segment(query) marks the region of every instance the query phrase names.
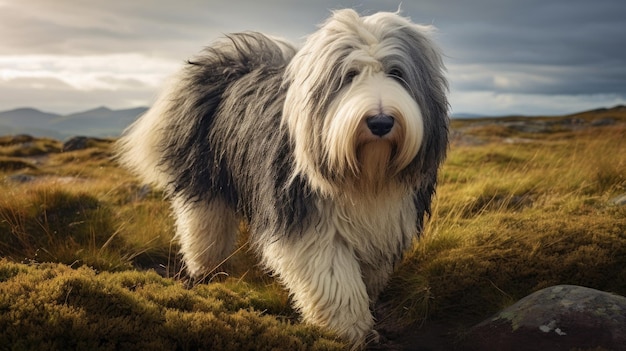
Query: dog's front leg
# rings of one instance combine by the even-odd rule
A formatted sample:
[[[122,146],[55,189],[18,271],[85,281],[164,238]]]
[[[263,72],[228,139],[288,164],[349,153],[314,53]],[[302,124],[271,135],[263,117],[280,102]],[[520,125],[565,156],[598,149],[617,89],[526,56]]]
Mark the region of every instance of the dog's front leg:
[[[305,321],[317,325],[331,329],[356,346],[363,344],[372,329],[374,322],[369,307],[369,300],[358,262],[353,249],[333,231],[321,233],[319,226],[302,233],[294,234],[290,237],[272,241],[261,248],[266,265],[277,274],[293,296],[295,306],[301,313]]]

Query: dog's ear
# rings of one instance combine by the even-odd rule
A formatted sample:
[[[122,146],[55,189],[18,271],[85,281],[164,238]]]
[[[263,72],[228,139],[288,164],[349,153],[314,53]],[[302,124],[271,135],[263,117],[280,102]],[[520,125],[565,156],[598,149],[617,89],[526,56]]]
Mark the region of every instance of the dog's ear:
[[[418,236],[422,234],[424,227],[424,219],[425,215],[431,216],[431,208],[432,198],[435,192],[436,180],[436,179],[423,182],[425,183],[419,188],[415,190],[413,197],[414,204],[417,214],[416,220],[417,234]]]
[[[445,75],[445,68],[440,50],[431,38],[436,30],[434,27],[414,24],[407,21],[406,25],[398,30],[399,46],[407,48],[407,56],[411,58],[410,66],[406,66],[405,70],[408,74],[404,77],[408,82],[410,87],[420,87],[410,91],[420,107],[424,131],[422,142],[420,149],[413,161],[407,168],[406,173],[416,187],[414,194],[414,202],[417,213],[417,226],[419,234],[423,229],[424,217],[431,214],[431,204],[435,191],[439,169],[446,157],[449,143],[449,104],[447,99],[448,85]]]

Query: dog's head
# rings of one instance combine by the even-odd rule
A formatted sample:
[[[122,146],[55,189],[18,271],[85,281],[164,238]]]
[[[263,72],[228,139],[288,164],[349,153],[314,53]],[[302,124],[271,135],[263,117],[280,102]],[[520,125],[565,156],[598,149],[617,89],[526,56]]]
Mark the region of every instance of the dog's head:
[[[397,14],[383,12],[361,18],[354,10],[339,10],[310,37],[288,66],[285,79],[287,91],[282,124],[287,127],[294,150],[296,174],[304,176],[314,188],[325,193],[348,190],[349,185],[362,191],[364,187],[380,189],[395,179],[409,180],[413,184],[426,176],[431,179],[446,154],[448,135],[448,122],[447,83],[443,73],[444,68],[439,50],[429,37],[433,28],[414,24]]]

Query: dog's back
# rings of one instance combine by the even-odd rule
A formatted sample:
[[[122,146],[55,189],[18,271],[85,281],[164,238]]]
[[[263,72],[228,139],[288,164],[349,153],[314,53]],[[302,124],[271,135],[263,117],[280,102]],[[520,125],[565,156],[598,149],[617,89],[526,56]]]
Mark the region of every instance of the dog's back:
[[[283,78],[286,67],[295,53],[295,49],[283,41],[257,33],[239,33],[230,35],[189,61],[164,91],[152,108],[127,129],[117,144],[119,161],[143,180],[164,189],[176,214],[176,236],[180,243],[188,274],[195,276],[212,273],[232,251],[235,243],[240,217],[246,218],[252,228],[273,223],[279,233],[285,225],[304,222],[304,197],[298,194],[306,189],[301,183],[286,186],[292,165],[285,151],[289,136],[280,126],[285,94]],[[264,179],[270,190],[258,187],[259,179]]]
[[[210,143],[216,116],[234,83],[242,79],[254,79],[255,72],[271,70],[282,72],[295,52],[294,48],[284,41],[253,32],[231,34],[190,60],[177,76],[170,81],[153,107],[142,116],[126,130],[117,145],[119,159],[122,164],[146,181],[166,190],[168,194],[181,193],[188,199],[199,198],[229,182],[229,175],[214,171],[225,168],[219,165],[224,152],[216,153],[215,146]]]

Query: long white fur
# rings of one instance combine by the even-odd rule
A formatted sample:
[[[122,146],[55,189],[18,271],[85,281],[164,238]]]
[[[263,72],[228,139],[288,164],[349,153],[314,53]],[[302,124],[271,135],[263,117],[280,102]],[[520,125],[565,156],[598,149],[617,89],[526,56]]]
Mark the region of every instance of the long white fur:
[[[320,200],[317,205],[322,214],[322,221],[307,228],[293,240],[283,240],[261,244],[265,266],[271,267],[293,295],[295,305],[301,312],[305,320],[334,330],[357,345],[363,344],[374,323],[370,308],[383,288],[393,270],[393,255],[400,255],[399,248],[404,247],[416,234],[417,228],[411,225],[417,216],[411,204],[412,200],[406,189],[398,188],[381,200],[367,195],[357,198],[342,198],[338,201]]]
[[[239,223],[239,219],[234,212],[218,199],[208,203],[200,202],[189,203],[177,198],[172,200],[172,209],[176,215],[176,238],[180,244],[184,263],[189,274],[196,277],[211,273],[217,269],[229,253],[233,251],[236,241]],[[231,235],[224,235],[224,233],[231,233]]]
[[[327,79],[328,69],[317,62],[332,62],[331,57],[343,52],[342,47],[353,46],[358,42],[357,47],[343,60],[341,73],[345,74],[352,69],[357,69],[359,73],[354,84],[346,92],[327,91],[322,100],[334,100],[327,117],[326,142],[323,146],[331,164],[340,174],[349,170],[358,177],[359,169],[358,161],[355,157],[354,149],[358,142],[355,138],[365,122],[365,118],[380,113],[394,113],[400,126],[400,131],[396,130],[396,138],[402,141],[393,168],[401,169],[413,159],[419,150],[423,133],[420,110],[416,103],[399,83],[385,76],[379,58],[395,53],[384,45],[385,32],[381,30],[380,22],[393,22],[396,28],[407,26],[426,33],[431,31],[430,27],[414,25],[406,19],[391,13],[378,13],[362,19],[353,11],[339,11],[334,14],[333,18],[322,26],[321,30],[311,35],[287,68],[287,76],[293,79],[292,83],[301,88],[288,90],[282,122],[287,126],[295,146],[296,168],[294,175],[305,174],[313,187],[322,192],[329,194],[337,190],[336,184],[329,184],[327,180],[316,168],[310,154],[321,150],[311,150],[311,140],[319,131],[312,125],[313,117],[309,114],[318,112],[305,107],[315,84]],[[357,31],[358,39],[344,34]],[[336,98],[330,99],[331,94],[338,94]],[[366,42],[360,45],[362,38]]]
[[[397,126],[383,139],[398,143],[398,153],[394,158],[394,163],[389,165],[389,174],[383,174],[377,179],[387,179],[408,165],[413,159],[419,150],[423,135],[423,128],[420,110],[415,101],[408,96],[406,91],[398,82],[386,77],[381,72],[373,73],[365,70],[356,80],[350,89],[336,97],[329,110],[329,117],[326,121],[325,127],[326,151],[332,167],[341,173],[348,171],[352,172],[355,176],[367,176],[368,168],[362,168],[360,164],[363,160],[357,160],[358,154],[354,152],[356,145],[367,143],[385,143],[377,137],[371,136],[366,126],[366,118],[380,114],[394,115]],[[389,163],[389,159],[384,162]]]
[[[168,129],[169,122],[166,117],[172,96],[180,89],[181,82],[175,77],[170,77],[152,107],[147,111],[126,130],[124,135],[117,143],[118,153],[117,151],[118,162],[123,165],[134,173],[140,175],[145,182],[164,188],[168,185],[171,177],[161,164],[162,155],[160,151],[160,143]]]

